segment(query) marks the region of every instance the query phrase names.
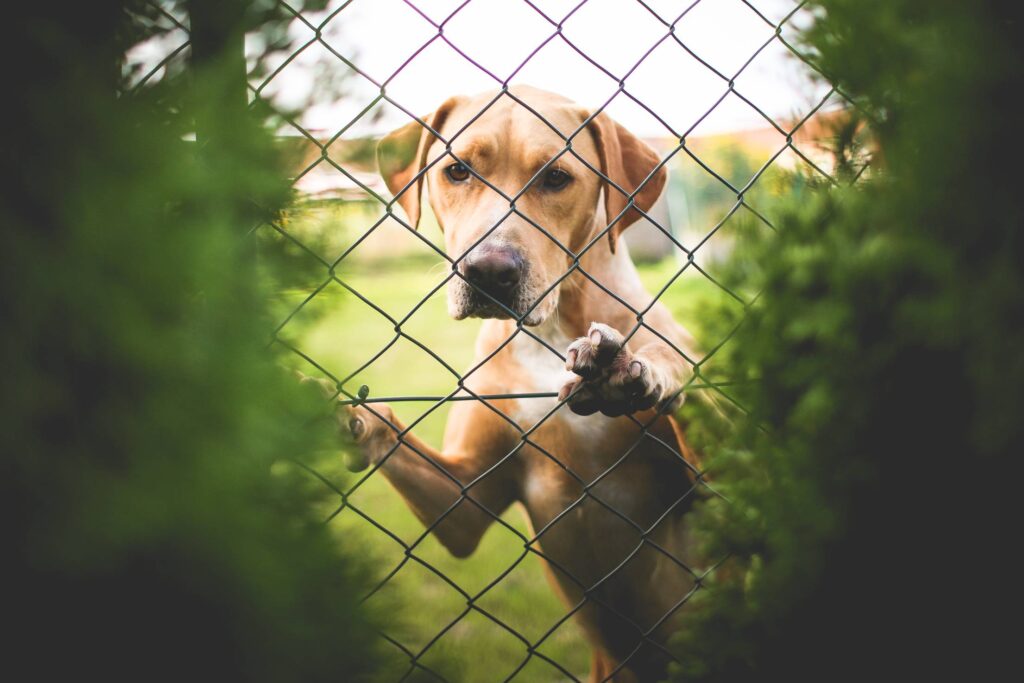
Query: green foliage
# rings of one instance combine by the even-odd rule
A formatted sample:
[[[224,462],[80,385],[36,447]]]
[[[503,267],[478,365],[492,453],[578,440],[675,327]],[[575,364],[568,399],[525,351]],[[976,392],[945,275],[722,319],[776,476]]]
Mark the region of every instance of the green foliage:
[[[255,121],[223,111],[208,112],[210,146],[203,156],[181,134],[225,83],[216,61],[197,74],[189,92],[175,79],[132,96],[115,97],[117,55],[140,35],[138,25],[125,22],[124,2],[34,6],[7,47],[21,55],[22,97],[5,105],[11,117],[4,129],[0,320],[5,373],[0,388],[0,527],[5,544],[6,668],[34,681],[97,675],[108,680],[363,680],[374,672],[378,643],[374,623],[358,600],[369,588],[366,561],[342,546],[310,512],[313,495],[327,490],[295,462],[314,465],[334,434],[322,399],[277,368],[266,346],[271,323],[248,232],[256,213],[276,209],[288,197],[267,132]]]
[[[690,606],[674,645],[681,660],[673,678],[691,681],[920,679],[933,672],[984,681],[1007,654],[1007,636],[989,627],[1009,586],[1015,584],[1008,548],[1015,480],[1005,474],[1011,458],[1024,451],[1024,270],[1021,212],[1015,174],[1003,170],[1023,158],[1015,108],[1007,99],[1024,91],[1020,43],[999,3],[942,3],[908,0],[885,3],[821,0],[806,45],[834,81],[855,98],[877,139],[879,166],[858,183],[787,204],[777,217],[778,234],[748,241],[744,263],[757,262],[755,286],[764,291],[732,341],[732,374],[753,380],[737,390],[752,416],[738,422],[711,462],[711,479],[728,500],[712,499],[699,509],[698,525],[709,558],[729,557]],[[840,173],[851,173],[846,150],[840,150]]]

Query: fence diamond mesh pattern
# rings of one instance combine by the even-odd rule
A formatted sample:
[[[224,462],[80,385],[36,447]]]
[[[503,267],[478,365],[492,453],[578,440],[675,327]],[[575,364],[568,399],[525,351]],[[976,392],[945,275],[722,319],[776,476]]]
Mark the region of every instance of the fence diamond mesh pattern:
[[[315,50],[322,70],[340,69],[374,93],[352,117],[326,136],[304,128],[300,117],[286,118],[287,131],[315,149],[292,179],[296,183],[327,167],[378,208],[340,253],[328,258],[293,231],[285,220],[269,220],[257,227],[291,243],[317,264],[321,278],[279,323],[271,337],[299,357],[307,372],[330,379],[342,404],[361,406],[389,423],[397,439],[389,454],[340,489],[329,477],[310,470],[336,498],[336,507],[326,520],[329,525],[343,515],[354,515],[400,549],[400,557],[366,597],[370,600],[403,573],[419,568],[457,594],[463,607],[445,618],[426,641],[410,645],[397,633],[381,633],[407,663],[400,678],[447,679],[429,664],[427,654],[451,631],[470,618],[482,619],[508,636],[503,641],[519,663],[512,671],[496,673],[495,680],[513,680],[532,663],[543,662],[557,679],[580,680],[581,672],[545,652],[545,642],[586,605],[594,602],[634,626],[638,644],[603,680],[611,680],[643,647],[673,659],[671,651],[651,634],[685,605],[714,567],[692,567],[653,539],[652,529],[700,490],[709,495],[718,495],[699,469],[692,471],[693,487],[678,494],[651,527],[642,527],[599,492],[599,484],[630,458],[643,439],[653,439],[672,452],[676,447],[649,431],[658,414],[646,421],[629,414],[640,435],[608,469],[594,478],[578,474],[536,440],[536,432],[571,399],[553,392],[478,393],[467,380],[518,337],[529,337],[564,364],[567,349],[555,347],[524,322],[544,297],[576,274],[631,311],[635,324],[622,332],[627,342],[644,329],[671,347],[693,372],[678,393],[711,392],[742,410],[726,382],[717,381],[704,370],[730,337],[698,340],[707,351],[693,358],[646,319],[652,308],[684,273],[697,274],[745,309],[756,298],[728,288],[712,276],[696,257],[738,212],[774,231],[771,221],[750,198],[752,189],[784,154],[795,155],[809,171],[830,183],[837,182],[811,152],[801,148],[798,133],[824,108],[851,102],[832,86],[798,118],[779,122],[745,93],[739,79],[765,50],[782,48],[812,71],[816,67],[794,46],[792,24],[805,3],[793,3],[785,15],[770,17],[753,2],[735,1],[737,8],[765,27],[766,39],[750,46],[749,54],[735,70],[722,70],[683,38],[688,16],[709,0],[697,0],[668,17],[655,6],[663,3],[622,0],[621,8],[645,12],[657,39],[636,49],[640,56],[625,70],[605,68],[602,56],[582,48],[571,30],[591,0],[582,0],[562,16],[551,16],[542,1],[510,0],[535,16],[545,35],[538,43],[523,46],[524,58],[510,73],[494,73],[480,56],[464,49],[445,31],[475,0],[466,0],[441,17],[424,9],[427,0],[405,0],[402,9],[431,26],[429,38],[419,45],[394,45],[396,51],[409,53],[386,78],[375,77],[360,67],[358,57],[332,37],[331,27],[346,20],[352,0],[313,13],[287,1],[276,3],[291,35],[301,36],[271,71],[250,77],[248,85],[252,107],[270,99],[289,65]],[[571,265],[524,311],[516,311],[465,276],[460,266],[473,248],[482,243],[509,217],[517,217],[544,235]],[[461,254],[449,254],[415,226],[398,207],[402,193],[419,192],[420,181],[434,166],[458,162],[478,181],[503,198],[508,210]],[[499,103],[512,101],[558,136],[563,146],[516,193],[508,193],[459,157],[454,144],[466,130]],[[624,199],[624,208],[581,248],[574,250],[519,207],[524,194],[565,156],[571,156]],[[429,48],[442,43],[491,81],[496,94],[466,123],[446,136],[390,92],[390,85]],[[385,105],[401,111],[444,145],[394,197],[371,183],[338,152],[335,144]],[[458,279],[515,321],[512,334],[466,370],[456,368],[409,324],[424,305],[453,281]],[[400,446],[411,449],[459,491],[455,502],[414,538],[403,538],[361,505],[358,496]],[[637,211],[670,243],[677,265],[646,307],[636,307],[583,267],[583,257],[609,236],[629,211]],[[516,76],[550,44],[561,44],[617,85],[575,130],[564,134],[512,88]],[[350,281],[343,266],[387,223],[399,224],[418,245],[444,264],[445,275],[427,289],[409,311],[397,314],[375,301],[375,291]],[[413,442],[409,434],[452,402],[476,401],[517,433],[517,442],[497,463],[471,480],[460,479]],[[476,496],[480,484],[529,445],[574,479],[580,495],[548,523],[530,533],[488,509]],[[656,168],[635,188],[623,188],[577,151],[573,143],[615,100],[628,100],[658,123],[675,144],[662,154]],[[285,332],[329,289],[338,287],[365,306],[365,316],[390,328],[390,339],[359,365],[340,375]],[[552,527],[583,504],[597,505],[635,530],[639,539],[633,551],[597,582],[580,579],[543,550],[541,543]],[[463,586],[424,555],[422,548],[431,533],[460,505],[474,505],[503,530],[502,541],[515,551],[510,562],[481,586]],[[686,239],[636,203],[636,198],[657,171],[680,159],[691,161],[730,198],[726,213],[700,228],[698,237]],[[721,94],[685,127],[670,121],[631,90],[631,76],[664,44],[682,50],[718,82]],[[732,181],[691,143],[695,131],[729,98],[738,99],[759,117],[781,142],[744,183]],[[575,583],[582,598],[535,634],[527,634],[487,607],[485,598],[533,554]],[[693,588],[653,624],[637,624],[602,597],[600,587],[643,549],[656,552],[692,577]],[[379,396],[359,378],[398,343],[413,345],[451,376],[452,388],[447,393]],[[189,47],[188,14],[154,4],[163,33],[160,55],[135,80],[138,89],[183,58]],[[550,407],[531,425],[523,425],[500,407],[507,400],[547,402]],[[417,418],[400,427],[374,408],[381,403],[420,405]],[[484,653],[467,651],[455,655],[474,659]]]

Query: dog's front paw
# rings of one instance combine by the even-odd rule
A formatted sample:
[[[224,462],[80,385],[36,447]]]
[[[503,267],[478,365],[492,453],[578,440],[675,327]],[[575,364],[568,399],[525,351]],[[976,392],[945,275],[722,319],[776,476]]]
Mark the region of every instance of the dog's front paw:
[[[338,415],[339,427],[343,434],[352,440],[352,447],[346,451],[346,465],[350,471],[359,472],[376,463],[389,451],[389,446],[395,442],[394,415],[389,406],[382,404],[372,404],[372,408],[365,406],[339,406]]]
[[[647,363],[631,354],[625,345],[623,336],[616,330],[603,323],[591,323],[587,336],[579,338],[570,344],[566,353],[566,368],[578,376],[564,385],[559,392],[559,400],[568,399],[567,404],[574,413],[588,415],[598,412],[613,417],[651,408],[659,401],[663,393]]]

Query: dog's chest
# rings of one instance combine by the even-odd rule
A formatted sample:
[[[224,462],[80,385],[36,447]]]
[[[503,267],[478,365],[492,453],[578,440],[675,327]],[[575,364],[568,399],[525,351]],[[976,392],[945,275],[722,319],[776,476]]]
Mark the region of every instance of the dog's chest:
[[[511,344],[511,352],[516,368],[508,383],[514,393],[557,393],[568,382],[577,377],[565,368],[565,361],[551,349],[565,350],[572,340],[561,334],[548,332],[543,338],[550,348],[522,332]],[[555,397],[525,397],[516,400],[512,416],[522,429],[531,430],[543,421],[544,425],[554,425],[570,431],[573,439],[591,442],[605,435],[612,421],[600,415],[578,416],[564,405],[555,410],[559,400]]]

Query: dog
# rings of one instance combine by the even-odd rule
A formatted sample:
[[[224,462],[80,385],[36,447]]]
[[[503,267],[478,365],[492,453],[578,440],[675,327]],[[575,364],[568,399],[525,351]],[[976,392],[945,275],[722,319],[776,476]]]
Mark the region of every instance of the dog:
[[[662,677],[670,657],[665,645],[685,600],[698,585],[697,556],[686,515],[701,493],[699,456],[688,446],[681,424],[671,415],[692,372],[693,339],[643,287],[620,234],[652,207],[666,184],[666,171],[654,150],[604,113],[593,113],[560,96],[531,87],[514,87],[503,93],[451,97],[421,123],[414,121],[381,139],[377,152],[381,175],[414,229],[419,222],[424,185],[454,267],[446,293],[451,318],[485,317],[477,340],[475,368],[463,379],[462,395],[538,394],[542,396],[453,402],[440,452],[408,432],[386,404],[347,405],[338,415],[357,445],[357,470],[376,465],[416,515],[454,556],[465,557],[473,552],[487,528],[512,502],[521,502],[536,540],[531,546],[543,559],[550,583],[581,626],[592,648],[590,680],[647,681]]]

